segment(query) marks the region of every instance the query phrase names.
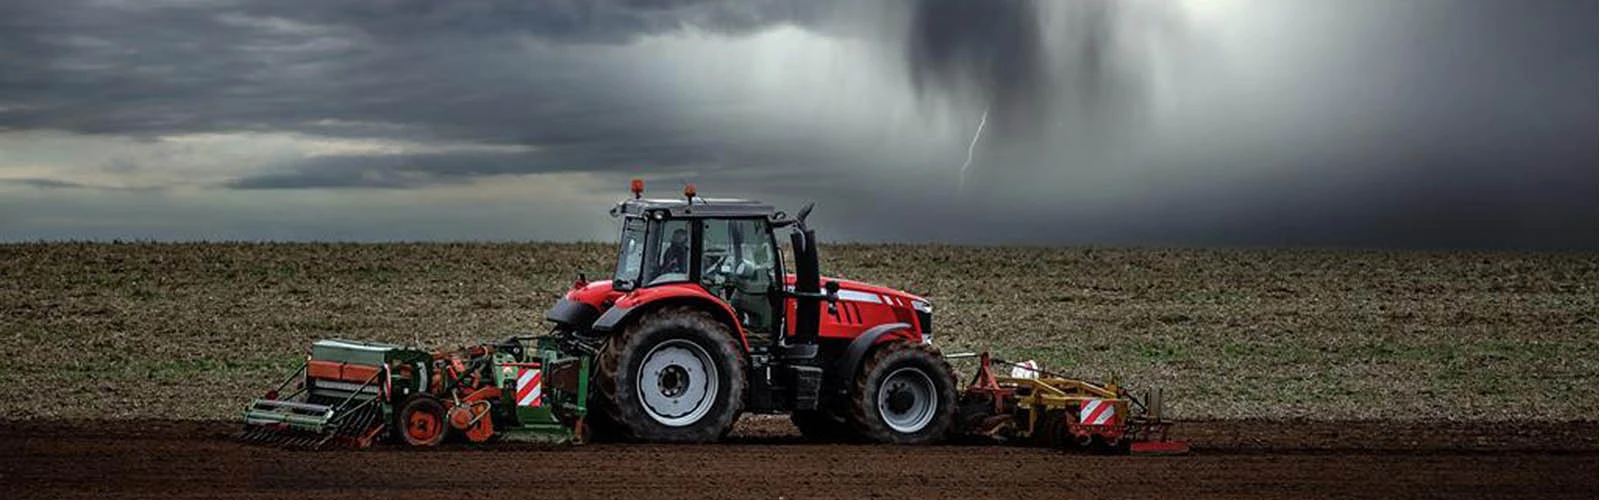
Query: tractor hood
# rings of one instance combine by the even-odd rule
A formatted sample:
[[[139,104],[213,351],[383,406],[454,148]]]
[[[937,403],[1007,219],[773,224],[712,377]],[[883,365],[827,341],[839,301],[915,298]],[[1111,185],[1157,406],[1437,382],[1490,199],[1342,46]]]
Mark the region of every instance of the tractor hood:
[[[859,281],[840,278],[823,277],[821,283],[832,281],[839,284],[841,299],[852,300],[874,300],[893,305],[909,306],[915,302],[927,303],[926,299],[916,295],[893,289]],[[586,305],[595,309],[596,313],[602,312],[626,294],[613,289],[611,280],[603,280],[573,285],[565,294],[561,302],[569,302]],[[793,290],[796,279],[794,274],[785,275],[785,289]],[[869,299],[868,295],[877,296]]]
[[[683,289],[683,284],[645,288],[628,292],[614,290],[611,280],[600,281],[575,283],[556,304],[547,311],[546,319],[561,325],[582,329],[587,329],[607,311],[618,305],[628,307],[667,295],[680,295],[689,291]],[[838,297],[840,301],[869,304],[881,304],[888,308],[884,321],[904,321],[910,323],[913,311],[925,314],[932,313],[932,305],[922,297],[897,290],[854,280],[823,277],[821,283],[836,282],[839,286]],[[785,275],[785,288],[793,291],[796,275]],[[926,330],[927,319],[915,320]],[[695,291],[699,289],[690,285]]]
[[[830,281],[838,283],[839,287],[839,299],[872,302],[880,302],[891,306],[910,307],[917,302],[928,304],[927,300],[921,297],[901,291],[864,282],[840,278],[823,277],[820,281],[824,284]],[[791,274],[785,277],[786,289],[792,290],[796,280],[796,276]]]

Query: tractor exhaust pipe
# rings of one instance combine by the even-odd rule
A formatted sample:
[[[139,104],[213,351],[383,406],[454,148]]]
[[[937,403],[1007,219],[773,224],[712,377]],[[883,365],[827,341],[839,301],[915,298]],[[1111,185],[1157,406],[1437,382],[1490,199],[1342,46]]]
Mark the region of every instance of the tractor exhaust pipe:
[[[794,294],[796,298],[796,319],[793,339],[796,344],[816,344],[819,330],[821,299],[819,262],[815,244],[815,232],[804,227],[802,222],[801,227],[790,235],[796,262],[796,282],[794,288]]]

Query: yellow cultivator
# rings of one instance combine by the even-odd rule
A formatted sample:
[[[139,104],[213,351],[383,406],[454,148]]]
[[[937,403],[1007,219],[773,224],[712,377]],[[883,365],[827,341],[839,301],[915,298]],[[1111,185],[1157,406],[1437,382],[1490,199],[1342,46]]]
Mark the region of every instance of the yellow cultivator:
[[[1065,377],[1042,370],[1030,363],[1012,363],[984,354],[951,354],[947,359],[977,358],[979,367],[962,397],[962,422],[967,434],[1001,440],[1030,442],[1063,448],[1115,453],[1152,454],[1180,454],[1189,451],[1186,443],[1168,440],[1169,422],[1162,419],[1161,391],[1154,391],[1142,399],[1136,398],[1114,382],[1101,384]],[[1011,376],[997,376],[992,368],[997,364],[1013,367]]]

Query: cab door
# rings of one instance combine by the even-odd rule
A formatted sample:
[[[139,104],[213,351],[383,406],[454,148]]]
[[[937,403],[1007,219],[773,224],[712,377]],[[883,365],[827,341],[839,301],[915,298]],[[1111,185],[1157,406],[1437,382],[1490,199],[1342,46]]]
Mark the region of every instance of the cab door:
[[[778,257],[768,222],[763,218],[740,219],[703,219],[700,223],[700,284],[709,292],[721,298],[733,308],[745,330],[768,338],[778,327],[777,301],[781,300]]]

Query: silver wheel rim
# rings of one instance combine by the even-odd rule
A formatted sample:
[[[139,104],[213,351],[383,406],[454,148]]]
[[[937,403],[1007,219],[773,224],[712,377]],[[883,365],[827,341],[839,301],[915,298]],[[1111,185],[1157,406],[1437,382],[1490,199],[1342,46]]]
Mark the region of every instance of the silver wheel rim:
[[[666,426],[680,427],[696,423],[712,409],[719,391],[717,368],[706,351],[697,344],[686,340],[674,339],[659,344],[646,354],[636,381],[637,392],[647,414],[654,420]]]
[[[885,424],[896,432],[905,433],[915,433],[926,427],[933,419],[936,413],[937,399],[933,381],[929,376],[919,369],[910,367],[894,370],[879,386],[876,397],[879,413]]]

